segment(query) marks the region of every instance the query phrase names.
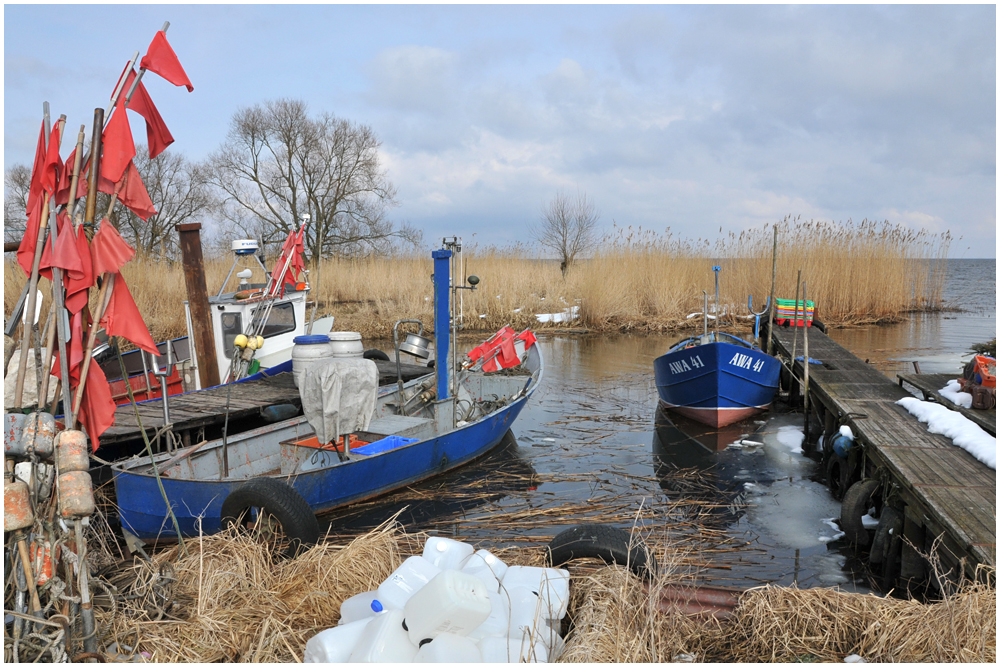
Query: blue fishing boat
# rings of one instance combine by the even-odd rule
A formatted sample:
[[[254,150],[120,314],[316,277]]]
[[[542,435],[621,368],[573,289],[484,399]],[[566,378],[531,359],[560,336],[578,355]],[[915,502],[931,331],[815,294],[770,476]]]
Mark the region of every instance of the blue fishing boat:
[[[365,431],[341,435],[338,441],[320,442],[306,415],[176,451],[122,461],[112,465],[122,528],[145,541],[176,538],[176,530],[167,510],[166,496],[182,535],[208,534],[219,530],[230,519],[250,515],[277,517],[286,536],[296,539],[296,526],[309,523],[302,513],[306,511],[315,526],[314,514],[384,494],[461,466],[494,449],[501,441],[542,379],[543,364],[537,344],[529,344],[518,367],[501,373],[483,372],[481,363],[454,364],[449,349],[452,336],[449,303],[454,288],[449,284],[451,249],[434,251],[435,347],[437,361],[433,373],[398,385],[379,389],[373,413]],[[412,349],[422,338],[411,335],[397,350]]]
[[[736,336],[718,331],[708,332],[708,311],[706,294],[703,335],[683,339],[654,361],[655,380],[661,404],[666,409],[707,425],[720,428],[767,410],[778,387],[780,362],[758,349],[755,345]],[[718,267],[713,267],[716,273],[716,315],[721,314],[718,304]]]

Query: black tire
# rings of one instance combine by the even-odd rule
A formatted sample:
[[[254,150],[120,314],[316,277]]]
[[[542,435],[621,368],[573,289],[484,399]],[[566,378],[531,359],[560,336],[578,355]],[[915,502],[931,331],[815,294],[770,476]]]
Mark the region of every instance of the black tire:
[[[896,587],[896,583],[900,574],[902,553],[902,535],[894,534],[887,538],[886,548],[884,556],[884,561],[882,565],[882,579],[881,581],[882,591],[887,594]]]
[[[546,560],[554,567],[578,558],[598,558],[609,564],[617,564],[628,567],[635,575],[642,577],[652,577],[656,571],[656,563],[653,555],[639,537],[633,542],[629,533],[617,528],[601,524],[583,524],[559,533],[550,542],[547,548]]]
[[[903,528],[903,516],[901,512],[891,507],[886,506],[882,510],[872,541],[869,557],[869,562],[875,565],[885,563],[892,542],[892,538],[900,535]]]
[[[231,493],[223,503],[221,511],[221,521],[224,529],[234,525],[246,525],[251,519],[251,510],[256,509],[262,514],[272,516],[279,525],[282,534],[276,537],[283,550],[283,555],[293,557],[316,543],[319,537],[319,525],[315,515],[303,497],[292,487],[276,479],[265,477],[250,480]]]
[[[818,320],[814,318],[812,322],[812,326],[821,332],[825,334],[827,333],[827,327],[823,322]]]
[[[827,481],[832,496],[837,500],[843,500],[844,496],[849,485],[849,470],[850,466],[848,461],[831,452],[826,467]]]
[[[876,479],[866,479],[854,483],[845,492],[841,508],[841,528],[845,533],[846,538],[852,543],[859,546],[867,546],[870,541],[870,536],[861,519],[874,505],[881,486]]]
[[[374,349],[365,350],[363,354],[364,359],[376,360],[385,361],[390,361],[389,356],[383,351],[378,349]]]

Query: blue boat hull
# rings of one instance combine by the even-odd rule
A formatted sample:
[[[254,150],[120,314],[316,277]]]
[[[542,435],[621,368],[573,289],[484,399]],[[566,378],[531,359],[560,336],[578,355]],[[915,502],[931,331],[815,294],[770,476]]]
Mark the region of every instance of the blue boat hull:
[[[654,362],[655,379],[660,399],[665,408],[710,426],[722,427],[767,409],[777,389],[781,362],[759,350],[723,342],[712,342],[670,352],[657,358]]]

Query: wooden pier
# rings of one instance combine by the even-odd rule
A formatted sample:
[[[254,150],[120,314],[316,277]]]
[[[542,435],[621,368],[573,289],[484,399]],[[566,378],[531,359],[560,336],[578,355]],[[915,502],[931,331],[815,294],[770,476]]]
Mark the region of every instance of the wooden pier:
[[[281,373],[272,377],[236,383],[229,388],[225,385],[168,397],[168,409],[173,432],[184,435],[202,428],[222,425],[226,418],[227,406],[232,433],[241,432],[240,422],[260,415],[265,408],[282,404],[301,405],[301,400],[290,373]],[[141,439],[142,435],[133,407],[131,403],[117,406],[114,424],[100,438],[101,448],[112,447]],[[137,404],[142,427],[150,438],[164,425],[162,403],[159,398]],[[379,385],[395,384],[397,378],[395,361],[374,360],[379,371]],[[425,375],[434,370],[417,364],[401,363],[400,368],[404,382]]]
[[[841,424],[849,424],[863,447],[854,449],[843,483],[845,488],[862,479],[877,478],[881,483],[882,501],[903,513],[904,521],[898,578],[914,581],[929,577],[923,560],[906,542],[910,542],[925,554],[939,537],[937,551],[943,566],[954,574],[963,568],[967,576],[975,576],[977,563],[996,567],[996,473],[943,435],[934,434],[896,402],[910,393],[816,329],[809,329],[809,357],[822,363],[809,365],[809,410],[820,419],[828,443]],[[790,360],[795,329],[775,327],[773,337],[777,353]],[[799,328],[795,356],[803,356],[803,329]],[[803,378],[803,361],[794,362],[794,375]],[[934,380],[937,390],[947,382]]]
[[[956,379],[956,374],[899,374],[897,376],[900,386],[905,388],[906,383],[920,391],[923,396],[924,400],[937,402],[963,415],[994,437],[996,436],[996,409],[986,410],[975,410],[959,406],[937,392],[951,380]]]

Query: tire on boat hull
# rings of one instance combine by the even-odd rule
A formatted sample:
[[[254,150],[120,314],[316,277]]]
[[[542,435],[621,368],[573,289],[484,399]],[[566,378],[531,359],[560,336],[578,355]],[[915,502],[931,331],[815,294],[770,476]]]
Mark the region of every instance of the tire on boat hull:
[[[252,508],[262,509],[280,522],[282,531],[289,544],[284,554],[290,558],[315,544],[319,537],[319,527],[317,519],[306,501],[294,488],[274,478],[262,477],[250,480],[235,490],[224,500],[221,510],[221,520],[224,530],[235,524],[242,525]]]
[[[841,507],[841,528],[849,541],[858,546],[867,546],[871,540],[869,534],[863,523],[862,517],[874,506],[881,485],[878,480],[869,478],[854,483],[845,491]]]
[[[385,361],[390,361],[389,356],[383,351],[378,349],[372,348],[364,351],[363,356],[364,359],[376,360]]]
[[[582,524],[559,533],[550,542],[547,548],[546,561],[554,567],[578,558],[598,558],[609,564],[617,564],[628,567],[635,575],[642,577],[652,577],[656,571],[656,563],[653,554],[638,536],[633,540],[630,534],[624,530],[601,524]]]

